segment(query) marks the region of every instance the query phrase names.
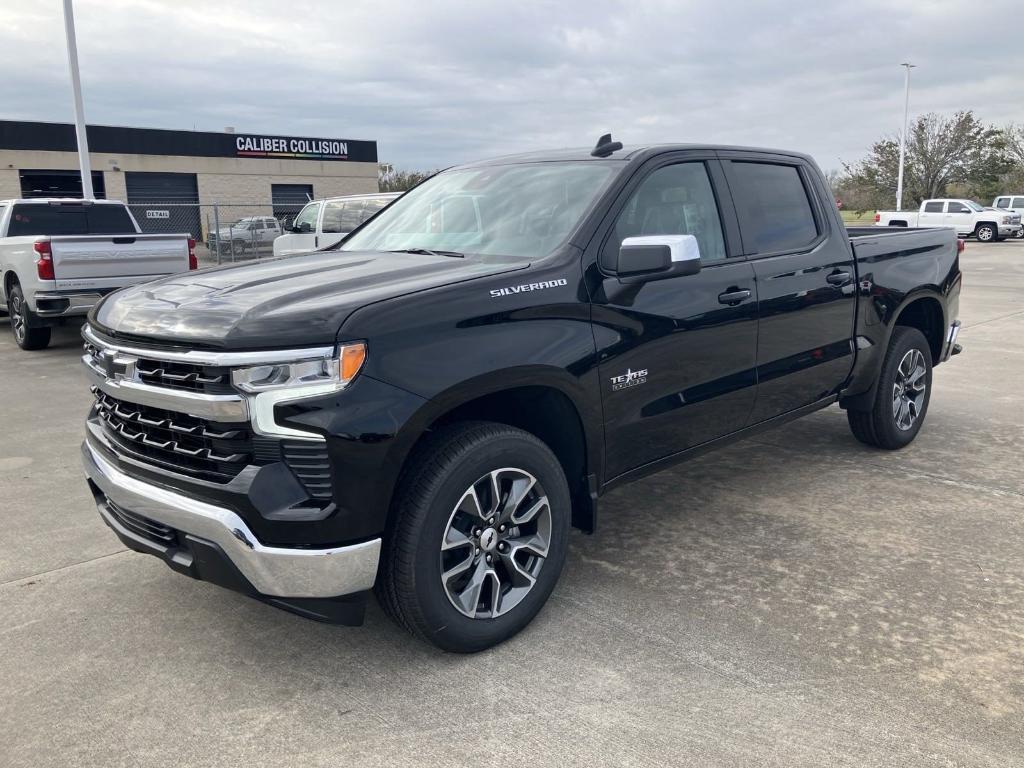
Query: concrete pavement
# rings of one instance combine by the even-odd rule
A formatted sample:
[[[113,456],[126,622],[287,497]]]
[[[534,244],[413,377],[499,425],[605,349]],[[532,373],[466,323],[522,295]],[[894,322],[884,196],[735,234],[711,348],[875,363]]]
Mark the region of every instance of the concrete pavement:
[[[407,637],[372,604],[366,626],[355,630],[319,625],[173,573],[156,560],[125,551],[97,516],[79,469],[78,448],[90,396],[78,371],[79,340],[74,329],[60,330],[45,353],[22,353],[0,332],[0,766],[131,765],[526,765],[1003,766],[1024,764],[1024,291],[1024,244],[969,242],[964,256],[963,355],[937,370],[927,423],[915,444],[898,454],[867,449],[853,439],[837,407],[614,492],[604,500],[598,535],[573,534],[569,563],[548,607],[524,633],[496,649],[470,657],[444,655]]]

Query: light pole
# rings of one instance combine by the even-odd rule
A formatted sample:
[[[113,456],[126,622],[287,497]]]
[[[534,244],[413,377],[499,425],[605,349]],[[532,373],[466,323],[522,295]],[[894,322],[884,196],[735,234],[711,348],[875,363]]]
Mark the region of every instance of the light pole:
[[[905,96],[903,130],[901,136],[898,175],[896,210],[900,212],[902,200],[903,181],[906,147],[909,113],[910,70],[916,66],[911,63],[905,62],[900,65],[905,68]]]
[[[76,39],[72,4],[72,0],[63,0],[63,8],[69,66],[72,84],[78,153],[79,157],[83,199],[92,199],[93,193],[89,153],[79,71]]]

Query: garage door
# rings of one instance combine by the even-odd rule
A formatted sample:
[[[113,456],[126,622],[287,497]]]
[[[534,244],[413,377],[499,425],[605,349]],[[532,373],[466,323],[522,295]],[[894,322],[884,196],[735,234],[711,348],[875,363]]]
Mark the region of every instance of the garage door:
[[[273,215],[286,226],[290,225],[294,217],[305,204],[311,200],[313,195],[313,186],[309,184],[272,184],[272,193]]]
[[[82,193],[81,175],[79,170],[31,170],[27,169],[19,172],[22,198],[59,197],[82,198]],[[104,175],[99,171],[91,172],[94,198],[99,199],[105,199]]]
[[[129,206],[144,233],[176,233],[187,232],[197,239],[201,238],[201,231],[196,174],[136,172],[126,172],[125,179]]]

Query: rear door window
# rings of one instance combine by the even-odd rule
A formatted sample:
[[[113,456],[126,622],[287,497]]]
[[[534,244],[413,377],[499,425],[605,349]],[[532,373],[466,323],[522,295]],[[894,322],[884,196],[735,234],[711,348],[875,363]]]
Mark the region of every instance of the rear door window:
[[[928,213],[943,213],[943,202],[927,202],[924,207],[924,211]]]
[[[385,198],[369,198],[365,200],[365,205],[362,216],[362,220],[365,221],[382,209],[391,201]]]
[[[14,206],[7,236],[101,235],[135,234],[136,230],[126,207],[118,205],[79,205],[19,204]]]
[[[732,189],[742,229],[745,249],[748,253],[761,254],[797,250],[811,245],[820,234],[810,196],[797,166],[764,162],[733,161],[730,165],[736,188]]]
[[[1010,207],[1017,209],[1024,208],[1024,197],[1014,197]]]
[[[362,221],[361,214],[363,207],[363,200],[349,200],[329,202],[325,204],[322,225],[322,232],[326,234],[336,234],[352,232]]]

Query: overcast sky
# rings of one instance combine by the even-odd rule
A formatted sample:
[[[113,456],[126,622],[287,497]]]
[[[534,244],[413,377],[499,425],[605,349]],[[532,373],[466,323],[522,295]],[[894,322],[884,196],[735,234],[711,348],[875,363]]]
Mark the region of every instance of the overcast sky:
[[[240,132],[378,140],[380,159],[408,169],[427,169],[525,149],[591,145],[606,130],[628,144],[658,141],[704,141],[782,147],[810,152],[826,170],[859,158],[877,137],[897,131],[902,117],[903,60],[914,61],[911,113],[973,109],[985,122],[1024,122],[1024,33],[1021,0],[902,0],[898,2],[809,0],[763,3],[750,1],[564,0],[553,2],[460,0],[300,2],[149,0],[77,0],[75,6],[86,115],[89,123],[180,129],[219,130],[232,125]],[[0,0],[0,118],[71,122],[72,110],[59,0]]]

